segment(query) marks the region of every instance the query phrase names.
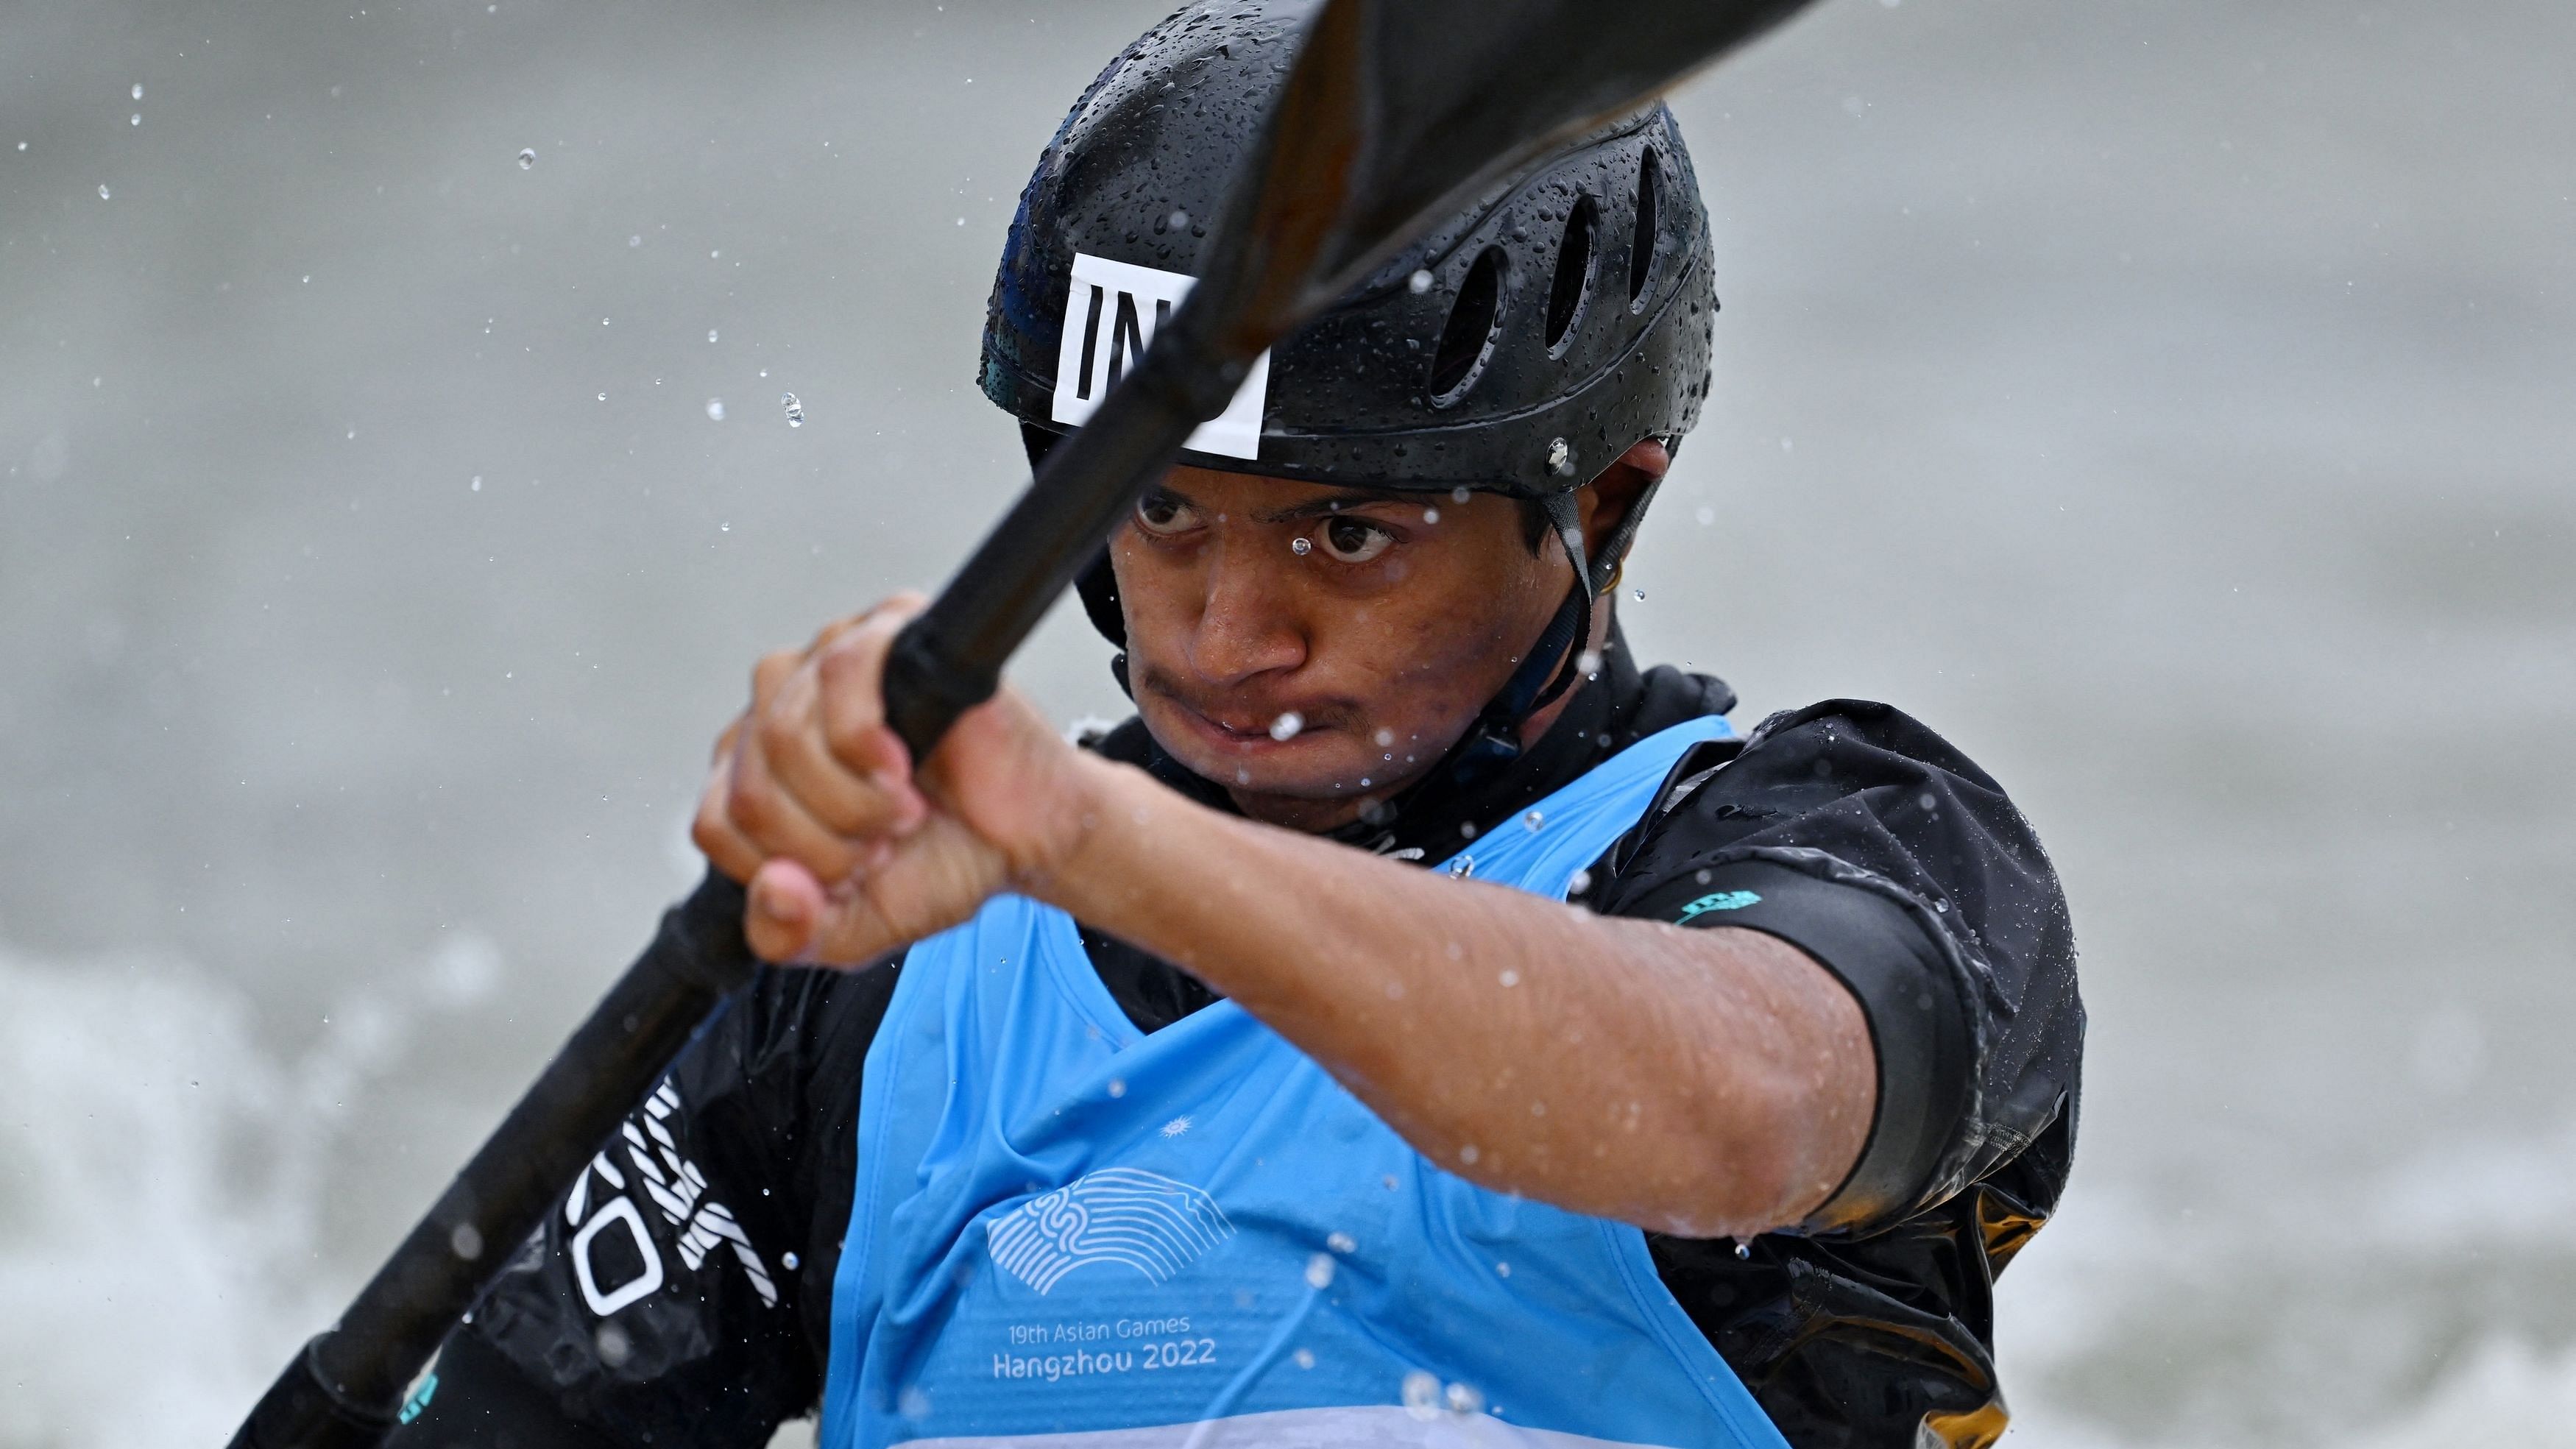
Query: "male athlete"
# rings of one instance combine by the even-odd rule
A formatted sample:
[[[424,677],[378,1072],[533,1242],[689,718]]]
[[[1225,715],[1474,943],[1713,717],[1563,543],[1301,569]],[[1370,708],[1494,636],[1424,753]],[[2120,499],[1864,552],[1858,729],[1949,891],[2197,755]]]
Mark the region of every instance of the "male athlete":
[[[1992,1363],[1993,1277],[2047,1218],[2063,1186],[2075,1122],[2083,1014],[2060,887],[2029,826],[1970,761],[1884,705],[1831,700],[1732,732],[1719,681],[1631,660],[1612,607],[1620,562],[1708,388],[1714,310],[1706,217],[1671,117],[1655,107],[1567,146],[1403,255],[1254,371],[1082,582],[1137,716],[1081,747],[1007,689],[915,762],[881,723],[881,662],[917,601],[898,598],[773,657],[720,744],[695,837],[719,875],[748,885],[747,932],[775,961],[610,1142],[437,1364],[399,1444],[761,1446],[780,1421],[817,1410],[826,1449],[936,1440],[947,1445],[1991,1445],[2006,1422]],[[1186,287],[1233,158],[1266,107],[1306,6],[1285,0],[1192,4],[1117,57],[1047,148],[1015,219],[993,293],[982,382],[1034,454],[1079,426]],[[686,941],[724,924],[741,896],[702,889],[664,929]]]

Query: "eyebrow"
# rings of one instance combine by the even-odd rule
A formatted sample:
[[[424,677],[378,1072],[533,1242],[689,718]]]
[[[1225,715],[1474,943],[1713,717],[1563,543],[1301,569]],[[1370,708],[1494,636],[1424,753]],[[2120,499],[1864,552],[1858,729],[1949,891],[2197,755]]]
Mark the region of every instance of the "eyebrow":
[[[1331,516],[1355,506],[1374,503],[1406,503],[1429,507],[1432,501],[1429,496],[1405,490],[1344,486],[1336,493],[1282,508],[1253,511],[1250,516],[1254,521],[1267,524],[1286,523]],[[1166,483],[1158,483],[1148,491],[1193,507],[1202,506],[1185,492]]]

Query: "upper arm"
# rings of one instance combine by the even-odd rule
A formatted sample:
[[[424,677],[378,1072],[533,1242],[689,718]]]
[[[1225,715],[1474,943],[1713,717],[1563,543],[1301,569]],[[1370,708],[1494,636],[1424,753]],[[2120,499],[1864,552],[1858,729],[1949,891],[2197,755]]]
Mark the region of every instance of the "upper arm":
[[[2059,883],[2026,823],[1992,779],[1929,730],[1889,707],[1838,700],[1766,722],[1732,759],[1667,808],[1623,848],[1593,905],[1608,914],[1757,931],[1793,945],[1841,984],[1866,1021],[1875,1080],[1873,1121],[1846,1178],[1806,1221],[1815,1230],[1881,1225],[1945,1196],[2045,1130],[2061,1102],[2072,1103],[2082,1026],[2071,937]]]

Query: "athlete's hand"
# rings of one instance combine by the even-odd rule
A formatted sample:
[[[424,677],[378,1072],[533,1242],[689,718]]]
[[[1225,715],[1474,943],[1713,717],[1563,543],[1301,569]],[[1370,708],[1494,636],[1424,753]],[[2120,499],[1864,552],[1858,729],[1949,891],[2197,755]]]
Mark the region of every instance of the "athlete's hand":
[[[1062,739],[1024,698],[1008,688],[960,718],[920,770],[884,720],[881,683],[885,659],[897,631],[926,605],[919,595],[904,595],[826,628],[806,650],[769,654],[755,668],[752,705],[720,737],[692,836],[717,869],[750,887],[745,931],[762,958],[855,966],[966,919],[992,893],[1044,878],[1078,843],[1090,816],[1084,793],[1091,760]]]

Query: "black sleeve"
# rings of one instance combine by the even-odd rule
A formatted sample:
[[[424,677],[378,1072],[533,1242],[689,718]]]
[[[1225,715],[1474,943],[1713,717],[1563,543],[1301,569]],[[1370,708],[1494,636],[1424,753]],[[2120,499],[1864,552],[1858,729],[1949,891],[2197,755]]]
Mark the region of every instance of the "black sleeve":
[[[897,969],[889,963],[857,972],[769,968],[698,1035],[659,1086],[599,1152],[539,1234],[522,1246],[470,1319],[444,1347],[416,1416],[391,1439],[395,1449],[510,1443],[540,1449],[683,1444],[760,1449],[780,1423],[817,1403],[828,1344],[831,1281],[851,1200],[860,1065],[892,992]]]
[[[1922,724],[1886,705],[1838,699],[1770,718],[1742,744],[1710,747],[1678,768],[1658,811],[1611,857],[1611,877],[1591,901],[1602,912],[1701,926],[1747,926],[1792,941],[1837,974],[1865,1011],[1879,1060],[1879,1110],[1859,1163],[1807,1229],[1866,1233],[1949,1197],[2013,1160],[2054,1125],[2071,1135],[2083,1027],[2071,928],[2059,880],[2027,823],[1991,777]]]

